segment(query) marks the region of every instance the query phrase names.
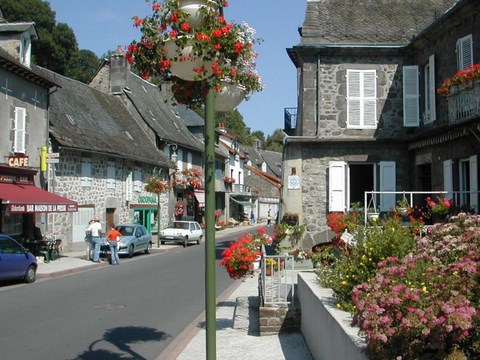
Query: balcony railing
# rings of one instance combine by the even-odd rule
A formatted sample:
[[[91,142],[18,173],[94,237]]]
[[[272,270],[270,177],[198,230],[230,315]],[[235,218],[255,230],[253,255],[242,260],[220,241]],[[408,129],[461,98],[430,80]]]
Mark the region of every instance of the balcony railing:
[[[284,131],[287,135],[291,136],[295,134],[295,131],[297,123],[297,108],[284,108]]]
[[[243,184],[232,184],[232,192],[235,193],[249,193],[251,192],[251,188],[250,187]]]
[[[448,98],[448,117],[449,125],[457,124],[480,117],[480,81],[471,82],[468,86],[459,89],[458,93],[449,95]]]

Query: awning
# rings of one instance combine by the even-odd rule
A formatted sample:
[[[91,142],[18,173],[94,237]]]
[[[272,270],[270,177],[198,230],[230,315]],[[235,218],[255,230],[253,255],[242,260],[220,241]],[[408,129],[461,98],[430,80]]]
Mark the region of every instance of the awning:
[[[254,204],[252,202],[244,200],[239,200],[235,198],[232,196],[230,196],[230,199],[239,204],[245,207],[250,207],[250,208],[254,207]]]
[[[78,211],[78,203],[71,200],[49,192],[32,185],[0,184],[0,199],[2,199],[2,203],[8,205],[8,211],[11,213],[26,213],[49,212],[74,212]]]
[[[199,207],[201,208],[205,207],[205,192],[202,190],[195,190],[194,193],[196,198],[199,203]]]

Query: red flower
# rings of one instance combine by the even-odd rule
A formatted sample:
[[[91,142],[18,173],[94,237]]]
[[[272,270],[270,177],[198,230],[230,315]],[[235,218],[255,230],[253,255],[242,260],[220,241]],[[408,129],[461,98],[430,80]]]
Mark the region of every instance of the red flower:
[[[190,31],[191,27],[189,23],[182,23],[181,26],[181,30],[186,32]]]
[[[133,18],[134,22],[133,26],[135,27],[139,27],[143,24],[143,20],[137,16],[134,16]]]

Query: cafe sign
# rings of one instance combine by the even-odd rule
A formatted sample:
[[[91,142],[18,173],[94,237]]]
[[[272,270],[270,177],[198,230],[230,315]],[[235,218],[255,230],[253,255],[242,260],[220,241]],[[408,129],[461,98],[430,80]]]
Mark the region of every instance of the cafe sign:
[[[27,213],[48,212],[75,212],[79,210],[77,204],[8,204],[8,211],[11,213]]]
[[[12,156],[9,156],[7,162],[10,167],[28,167],[29,165],[29,157],[26,155],[16,155]]]

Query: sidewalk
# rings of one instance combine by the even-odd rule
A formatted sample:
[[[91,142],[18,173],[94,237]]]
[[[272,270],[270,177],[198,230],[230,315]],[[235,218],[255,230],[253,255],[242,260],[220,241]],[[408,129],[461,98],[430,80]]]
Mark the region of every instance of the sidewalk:
[[[253,278],[248,278],[244,281],[237,280],[218,300],[216,311],[217,327],[216,334],[216,359],[221,360],[238,360],[256,358],[267,360],[271,359],[280,360],[313,360],[301,333],[284,333],[276,335],[259,336],[258,301],[258,274]],[[206,358],[206,343],[205,314],[203,313],[168,346],[164,353],[169,355],[161,355],[155,360],[197,360]],[[104,259],[101,263],[94,263],[86,259],[86,251],[63,253],[61,258],[45,264],[39,263],[37,274],[37,279],[53,278],[100,267],[109,266],[109,262]],[[222,230],[216,234],[221,235],[245,231],[255,231],[256,226],[248,226]],[[159,250],[155,243],[152,252],[167,251],[178,248],[178,245],[161,245]]]

